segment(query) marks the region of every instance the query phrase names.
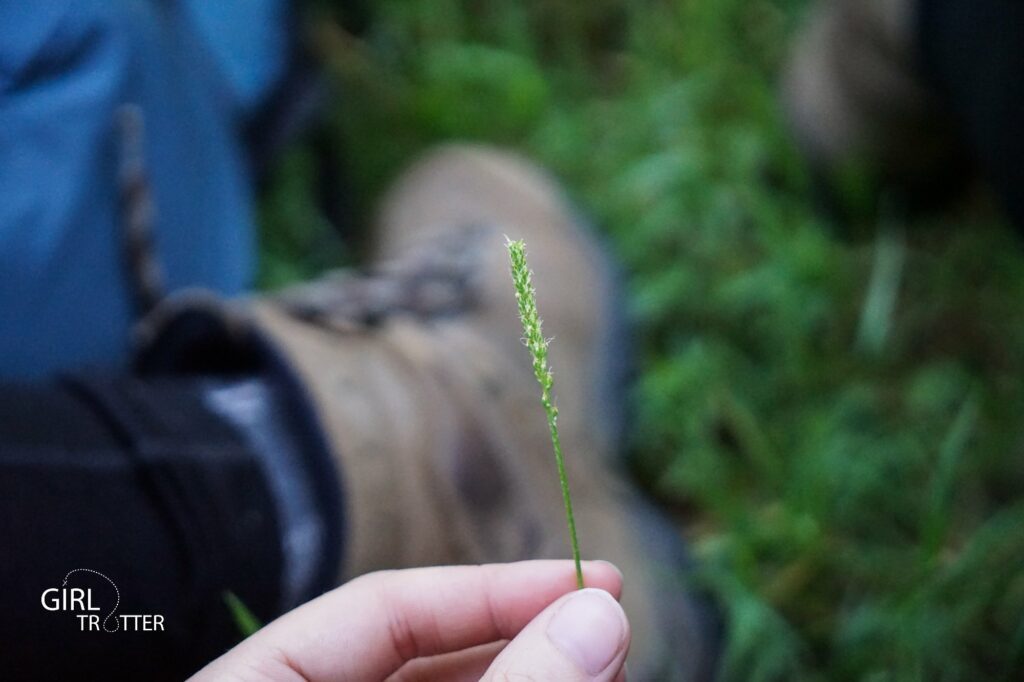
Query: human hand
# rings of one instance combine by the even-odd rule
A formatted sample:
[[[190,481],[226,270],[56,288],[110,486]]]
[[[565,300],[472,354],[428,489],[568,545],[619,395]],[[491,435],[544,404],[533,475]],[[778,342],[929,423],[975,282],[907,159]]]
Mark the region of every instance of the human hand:
[[[624,664],[630,636],[628,621],[618,602],[623,580],[615,567],[603,562],[583,562],[587,590],[576,591],[572,562],[565,561],[530,561],[510,564],[424,568],[379,572],[362,576],[282,616],[198,672],[192,680],[246,679],[272,681],[297,680],[466,680],[545,679],[579,681],[624,679]]]

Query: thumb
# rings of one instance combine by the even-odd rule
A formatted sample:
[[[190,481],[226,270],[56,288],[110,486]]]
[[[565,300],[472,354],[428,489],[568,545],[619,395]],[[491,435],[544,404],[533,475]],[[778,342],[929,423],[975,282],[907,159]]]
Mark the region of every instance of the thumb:
[[[491,665],[482,679],[486,681],[513,679],[554,679],[570,681],[611,681],[620,679],[630,640],[630,629],[624,611],[611,595],[600,589],[585,589],[570,593],[557,600],[538,615],[508,644]]]

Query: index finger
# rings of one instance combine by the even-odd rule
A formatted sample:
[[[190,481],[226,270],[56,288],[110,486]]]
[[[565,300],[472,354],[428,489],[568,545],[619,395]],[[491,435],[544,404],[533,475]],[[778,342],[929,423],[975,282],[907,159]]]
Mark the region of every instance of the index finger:
[[[512,639],[530,620],[560,596],[575,589],[574,567],[570,561],[532,561],[506,564],[420,568],[364,575],[279,618],[202,671],[198,677],[230,674],[240,669],[271,679],[383,679],[412,659],[450,652],[502,639]],[[621,574],[606,562],[583,562],[586,585],[608,591],[617,598],[621,591]]]

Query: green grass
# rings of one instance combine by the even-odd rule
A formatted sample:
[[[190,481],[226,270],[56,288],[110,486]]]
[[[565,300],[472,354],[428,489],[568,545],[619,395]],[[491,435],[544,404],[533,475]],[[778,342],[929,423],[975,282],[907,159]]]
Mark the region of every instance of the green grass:
[[[439,140],[468,137],[520,148],[556,172],[603,232],[629,273],[629,300],[637,332],[639,374],[633,389],[630,454],[640,480],[685,518],[708,584],[722,603],[728,626],[726,680],[1014,680],[1024,673],[1024,270],[1022,244],[982,209],[900,225],[868,208],[843,229],[869,238],[847,244],[815,212],[807,172],[780,123],[774,81],[804,3],[784,0],[517,2],[498,0],[411,2],[375,1],[358,38],[339,27],[352,19],[326,0],[310,9],[311,33],[340,96],[315,144],[333,151],[344,167],[355,212],[363,217],[386,182],[414,153]],[[331,236],[315,203],[314,143],[290,150],[264,201],[263,283],[272,287],[358,254],[360,231],[352,226],[347,249]]]
[[[233,591],[225,591],[222,596],[234,622],[236,627],[243,638],[249,637],[260,629],[262,625],[258,618],[254,615],[241,599]]]
[[[584,589],[584,583],[575,521],[558,427],[558,409],[554,402],[553,389],[554,379],[548,360],[548,340],[543,336],[542,323],[537,306],[535,289],[532,281],[533,275],[528,266],[524,240],[514,241],[509,240],[507,244],[515,296],[524,333],[523,339],[530,353],[535,376],[541,388],[541,401],[549,428],[564,505],[578,589]]]

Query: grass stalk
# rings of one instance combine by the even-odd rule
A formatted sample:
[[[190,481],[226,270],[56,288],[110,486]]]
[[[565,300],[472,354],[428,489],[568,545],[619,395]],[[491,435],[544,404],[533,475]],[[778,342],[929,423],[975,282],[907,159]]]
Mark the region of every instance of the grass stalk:
[[[536,301],[536,294],[532,281],[532,273],[528,267],[524,242],[508,240],[507,244],[511,265],[511,272],[521,321],[524,333],[524,342],[531,354],[534,373],[541,388],[541,401],[546,415],[556,462],[570,536],[578,590],[584,587],[575,522],[558,428],[558,409],[553,400],[553,375],[548,362],[548,340],[544,338]]]

